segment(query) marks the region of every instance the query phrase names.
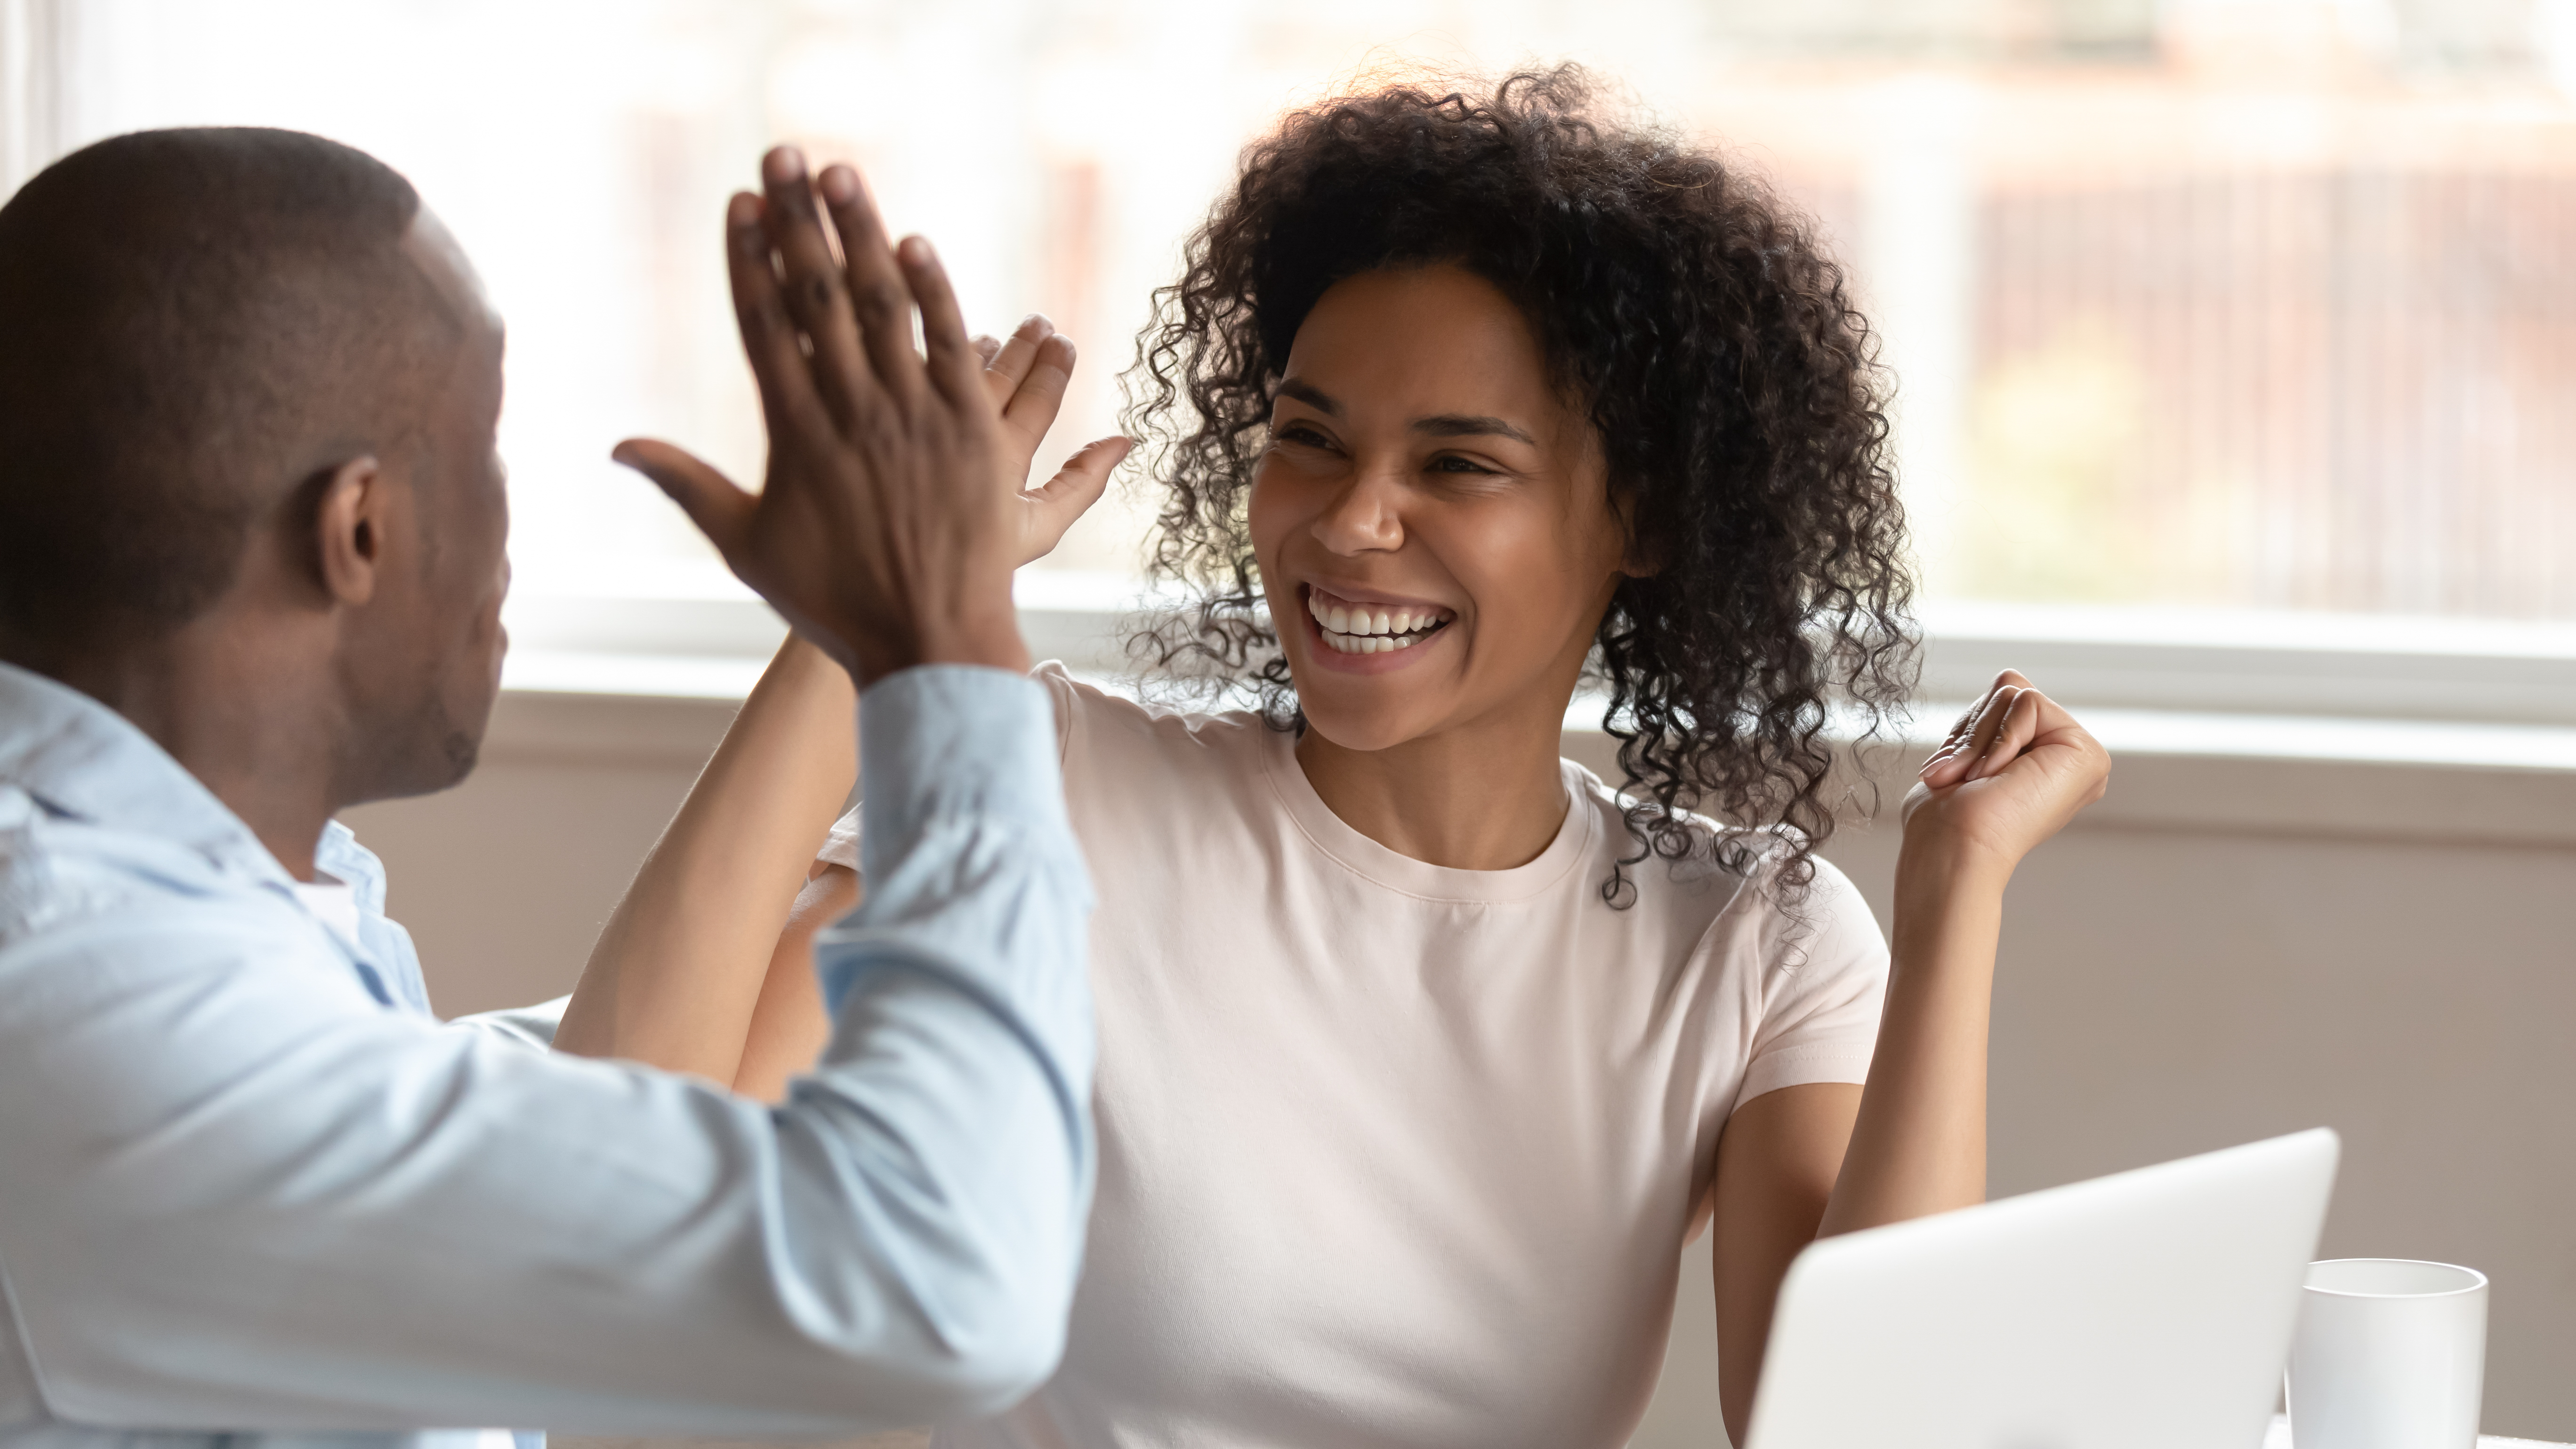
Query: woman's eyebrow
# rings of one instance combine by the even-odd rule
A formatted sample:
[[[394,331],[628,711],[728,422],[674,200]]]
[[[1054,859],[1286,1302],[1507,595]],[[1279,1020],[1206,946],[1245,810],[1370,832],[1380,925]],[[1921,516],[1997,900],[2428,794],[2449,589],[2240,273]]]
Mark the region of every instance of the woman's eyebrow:
[[[1537,446],[1535,439],[1526,431],[1497,417],[1477,415],[1440,415],[1417,420],[1411,425],[1412,430],[1441,437],[1501,436],[1510,438],[1533,447]]]
[[[1290,378],[1282,380],[1277,389],[1277,394],[1306,404],[1331,417],[1340,417],[1342,410],[1340,403],[1321,389],[1299,379]]]
[[[1439,437],[1503,436],[1534,447],[1537,442],[1528,432],[1500,418],[1487,415],[1446,414],[1417,419],[1410,426],[1413,431]],[[1277,395],[1301,402],[1331,417],[1339,418],[1343,411],[1341,404],[1322,389],[1300,379],[1288,378],[1278,384]]]

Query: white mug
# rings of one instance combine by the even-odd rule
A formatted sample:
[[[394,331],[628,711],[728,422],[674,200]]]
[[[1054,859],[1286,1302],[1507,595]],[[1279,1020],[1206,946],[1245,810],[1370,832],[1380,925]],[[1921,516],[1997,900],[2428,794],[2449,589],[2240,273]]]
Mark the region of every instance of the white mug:
[[[2286,1381],[2293,1449],[2476,1449],[2482,1398],[2488,1279],[2474,1270],[2445,1264],[2394,1259],[2349,1259],[2315,1262],[2309,1269]]]

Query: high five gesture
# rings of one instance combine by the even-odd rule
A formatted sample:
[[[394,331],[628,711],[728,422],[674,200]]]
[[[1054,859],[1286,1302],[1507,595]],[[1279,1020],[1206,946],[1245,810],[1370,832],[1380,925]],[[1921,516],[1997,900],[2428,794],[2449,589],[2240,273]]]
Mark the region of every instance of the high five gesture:
[[[727,253],[738,322],[756,381],[771,444],[765,488],[755,496],[675,445],[630,439],[614,455],[653,479],[691,516],[736,573],[862,684],[915,664],[954,661],[1025,670],[1028,661],[1011,606],[1010,576],[1027,543],[1019,487],[1028,453],[1006,425],[981,353],[964,328],[949,280],[928,242],[914,236],[892,245],[856,171],[836,165],[810,183],[800,154],[782,146],[763,158],[764,196],[736,195],[726,213]]]

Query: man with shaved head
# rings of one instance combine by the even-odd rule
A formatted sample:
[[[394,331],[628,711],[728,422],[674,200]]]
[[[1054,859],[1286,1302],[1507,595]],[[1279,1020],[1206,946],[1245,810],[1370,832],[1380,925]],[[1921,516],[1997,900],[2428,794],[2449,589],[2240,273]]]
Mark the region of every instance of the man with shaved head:
[[[773,437],[768,482],[754,497],[664,445],[629,444],[749,581],[859,685],[872,896],[816,953],[839,1030],[816,1070],[773,1110],[694,1079],[557,1054],[511,1030],[432,1019],[407,935],[382,915],[382,872],[333,816],[351,804],[442,789],[469,771],[500,679],[507,509],[497,453],[503,332],[461,251],[401,176],[355,150],[295,132],[239,129],[137,133],[61,160],[0,208],[0,1448],[262,1437],[394,1444],[492,1424],[616,1433],[833,1434],[1000,1409],[1044,1379],[1060,1349],[1091,1173],[1085,874],[1063,817],[1050,721],[1011,614],[1016,456],[936,259],[917,239],[889,246],[855,176],[776,151],[726,218],[736,301]]]
[[[0,657],[105,702],[185,763],[299,880],[331,811],[347,803],[439,790],[466,774],[497,688],[506,509],[492,433],[499,413],[502,333],[457,245],[399,174],[358,151],[299,132],[232,129],[137,133],[97,144],[38,175],[0,215]]]

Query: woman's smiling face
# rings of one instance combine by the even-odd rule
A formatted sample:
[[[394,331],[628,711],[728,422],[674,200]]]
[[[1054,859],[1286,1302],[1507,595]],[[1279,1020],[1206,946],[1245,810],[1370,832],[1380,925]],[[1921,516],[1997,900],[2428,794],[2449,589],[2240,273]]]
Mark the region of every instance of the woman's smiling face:
[[[1601,451],[1589,420],[1551,385],[1543,352],[1519,309],[1494,285],[1459,267],[1442,265],[1363,273],[1329,288],[1302,323],[1287,361],[1249,503],[1249,525],[1265,588],[1307,721],[1341,747],[1370,751],[1528,710],[1561,713],[1630,551],[1609,496]]]

